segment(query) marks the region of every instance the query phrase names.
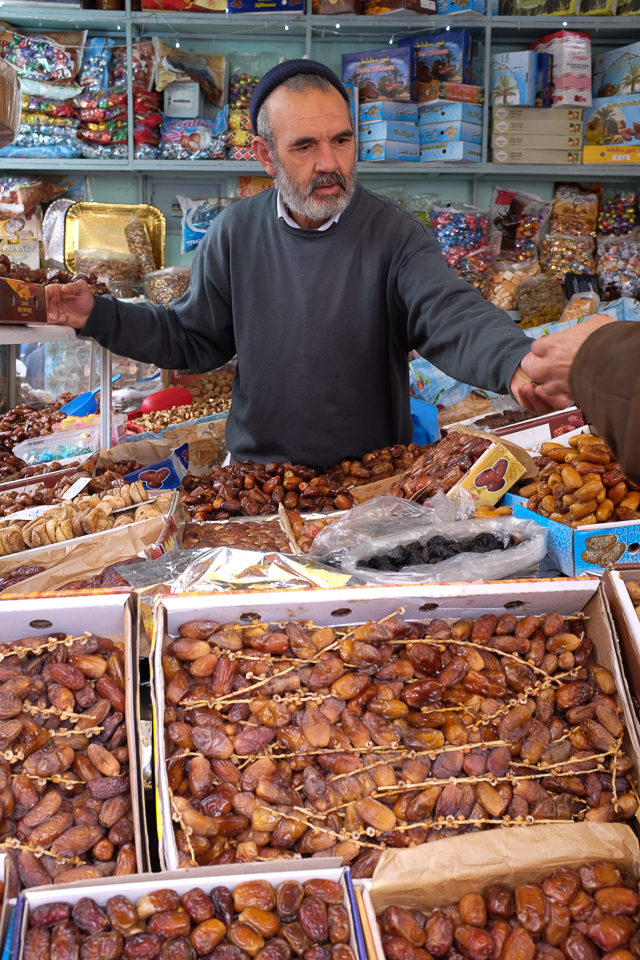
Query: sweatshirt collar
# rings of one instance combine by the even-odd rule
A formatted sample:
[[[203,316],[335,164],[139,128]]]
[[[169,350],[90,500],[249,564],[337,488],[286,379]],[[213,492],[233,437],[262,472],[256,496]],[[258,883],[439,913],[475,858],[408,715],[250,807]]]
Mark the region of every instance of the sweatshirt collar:
[[[282,199],[280,192],[278,190],[277,195],[277,214],[278,218],[283,219],[286,224],[295,229],[302,229],[289,215]],[[334,224],[338,222],[343,211],[342,211],[318,228],[314,228],[316,232],[321,232],[326,230]]]

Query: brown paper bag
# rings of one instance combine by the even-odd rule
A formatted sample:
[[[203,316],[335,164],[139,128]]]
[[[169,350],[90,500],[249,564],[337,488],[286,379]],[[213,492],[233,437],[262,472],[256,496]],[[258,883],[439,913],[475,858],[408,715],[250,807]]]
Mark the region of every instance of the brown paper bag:
[[[388,849],[382,855],[373,877],[370,896],[376,917],[392,904],[429,911],[436,907],[456,903],[467,893],[482,893],[493,883],[499,882],[512,886],[521,883],[538,882],[562,866],[576,868],[591,860],[609,860],[618,863],[636,876],[640,876],[638,839],[628,825],[591,822],[573,823],[560,822],[553,824],[499,829],[440,840],[432,844],[399,850]]]

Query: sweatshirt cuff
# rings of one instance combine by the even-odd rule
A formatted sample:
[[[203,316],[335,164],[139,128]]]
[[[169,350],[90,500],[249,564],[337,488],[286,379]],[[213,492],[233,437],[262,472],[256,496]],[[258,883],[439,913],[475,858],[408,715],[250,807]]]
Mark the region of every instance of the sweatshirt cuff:
[[[503,358],[500,368],[500,374],[501,380],[506,386],[506,391],[512,396],[510,385],[511,381],[516,370],[524,357],[531,351],[532,341],[526,337],[524,342],[508,351]]]
[[[610,342],[610,331],[607,324],[590,334],[580,347],[572,363],[569,374],[569,384],[572,397],[577,406],[581,406],[580,395],[585,400],[585,396],[579,388],[587,383],[591,388],[592,379],[590,374],[592,369],[600,370],[604,359],[608,357]]]
[[[113,315],[113,310],[112,305],[108,302],[113,298],[93,295],[93,307],[85,326],[80,330],[75,331],[78,338],[94,339],[98,339],[99,334],[107,329],[109,324],[109,320]]]

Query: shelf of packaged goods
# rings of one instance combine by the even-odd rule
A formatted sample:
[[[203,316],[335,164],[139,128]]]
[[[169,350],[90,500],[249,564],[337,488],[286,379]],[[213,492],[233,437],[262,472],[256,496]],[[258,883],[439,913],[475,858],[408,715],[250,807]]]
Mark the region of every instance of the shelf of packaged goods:
[[[256,34],[262,37],[276,36],[280,39],[287,26],[286,38],[304,40],[307,30],[307,19],[304,14],[297,13],[285,14],[201,14],[193,13],[186,16],[175,12],[142,11],[132,13],[132,26],[135,37],[178,33],[182,36],[217,36],[250,37]]]
[[[5,157],[0,159],[0,171],[18,171],[33,170],[45,173],[54,172],[80,172],[91,175],[92,173],[117,171],[126,172],[132,170],[127,160],[89,160],[81,158],[59,159],[25,159],[18,157]]]
[[[627,179],[640,177],[640,163],[576,164],[561,165],[541,164],[505,164],[489,162],[483,165],[483,172],[485,176],[497,177],[506,175],[510,178],[521,176],[531,178],[551,178],[556,179],[564,177],[588,177],[590,182],[594,179],[604,178]]]
[[[591,34],[592,43],[604,42],[609,39],[616,41],[624,41],[631,37],[637,27],[637,17],[624,16],[620,17],[580,17],[544,16],[527,17],[507,16],[494,16],[490,18],[492,43],[503,40],[513,42],[521,41],[524,45],[528,39],[537,39],[542,35],[564,29],[574,30]]]
[[[445,30],[448,26],[452,29],[472,28],[477,34],[485,30],[486,18],[480,15],[468,16],[457,15],[453,17],[441,16],[429,16],[409,11],[401,15],[361,16],[352,14],[330,16],[312,15],[308,20],[312,30],[314,42],[324,32],[332,39],[342,38],[353,41],[359,36],[363,37],[394,34],[396,38],[403,35],[429,33],[436,30]]]
[[[125,43],[125,25],[128,17],[125,11],[88,10],[80,8],[27,2],[16,4],[6,3],[0,4],[0,18],[13,24],[26,26],[30,28],[46,25],[50,29],[60,26],[66,29],[86,29],[111,33],[118,33],[118,24]]]

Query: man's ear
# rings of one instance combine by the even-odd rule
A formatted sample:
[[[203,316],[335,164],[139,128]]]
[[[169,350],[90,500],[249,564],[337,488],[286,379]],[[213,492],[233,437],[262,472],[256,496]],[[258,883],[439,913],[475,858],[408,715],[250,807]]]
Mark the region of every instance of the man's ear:
[[[275,168],[271,158],[271,154],[266,141],[263,137],[256,136],[252,142],[252,148],[257,158],[264,168],[267,173],[271,176],[275,176]]]

